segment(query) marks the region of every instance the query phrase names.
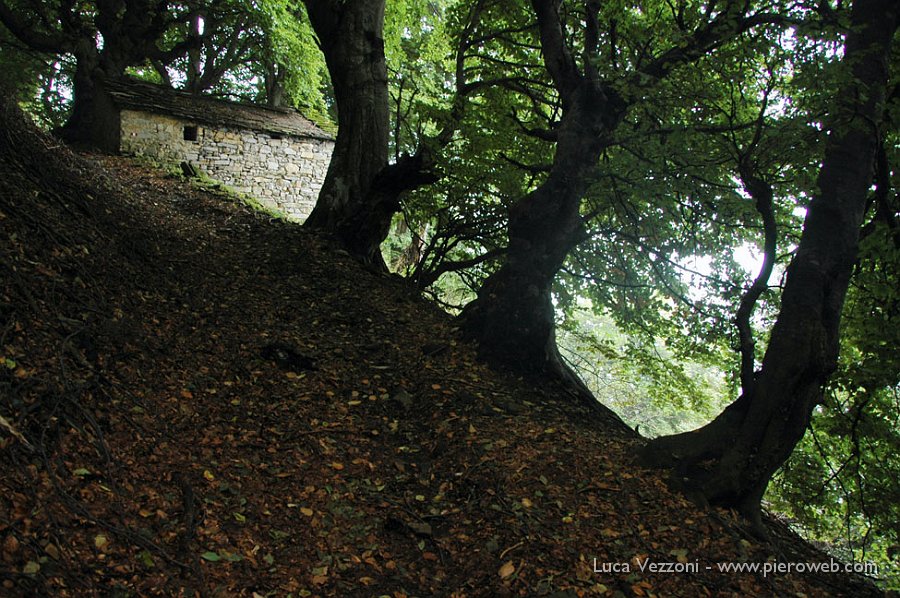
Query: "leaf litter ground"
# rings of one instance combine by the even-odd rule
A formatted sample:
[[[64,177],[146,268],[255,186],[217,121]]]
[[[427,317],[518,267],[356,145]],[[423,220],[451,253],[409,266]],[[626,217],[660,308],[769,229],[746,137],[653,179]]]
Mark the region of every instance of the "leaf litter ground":
[[[636,468],[630,455],[639,439],[613,418],[581,408],[563,391],[539,380],[524,380],[485,367],[455,332],[452,319],[411,291],[401,280],[364,269],[323,237],[259,215],[219,194],[118,157],[77,156],[23,126],[7,111],[0,141],[0,268],[0,462],[0,594],[8,596],[801,596],[878,594],[871,587],[842,573],[813,575],[718,572],[716,563],[827,559],[786,534],[778,545],[754,542],[730,513],[699,508],[668,490],[660,474]],[[695,564],[693,573],[640,571],[642,562]]]

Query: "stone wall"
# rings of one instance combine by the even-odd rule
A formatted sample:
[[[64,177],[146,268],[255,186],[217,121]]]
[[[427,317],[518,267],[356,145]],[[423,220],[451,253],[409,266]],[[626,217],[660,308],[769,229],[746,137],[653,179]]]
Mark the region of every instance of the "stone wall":
[[[333,141],[285,136],[279,138],[263,132],[210,127],[156,114],[122,109],[121,114],[121,133],[120,152],[136,154],[169,163],[189,162],[209,176],[238,191],[249,194],[265,205],[275,209],[291,219],[301,221],[312,211],[327,170],[333,146]]]

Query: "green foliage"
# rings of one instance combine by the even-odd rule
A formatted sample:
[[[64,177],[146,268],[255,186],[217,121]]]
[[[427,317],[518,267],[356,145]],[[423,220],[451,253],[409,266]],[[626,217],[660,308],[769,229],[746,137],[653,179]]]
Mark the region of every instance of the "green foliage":
[[[328,80],[327,69],[322,55],[316,43],[314,34],[307,18],[301,1],[263,0],[249,5],[256,8],[260,24],[265,33],[264,38],[270,47],[265,50],[270,53],[267,60],[275,63],[284,75],[284,87],[292,105],[302,109],[307,116],[328,130],[334,130],[333,120],[328,115],[324,92]]]
[[[74,62],[68,57],[59,58],[35,52],[25,47],[0,25],[0,57],[0,83],[4,88],[16,94],[21,108],[40,126],[48,129],[62,125],[68,116],[68,102],[65,95],[71,90],[70,76],[74,71]]]
[[[452,52],[451,35],[448,29],[448,14],[457,1],[402,0],[387,3],[384,28],[386,61],[388,66],[389,90],[392,104],[391,109],[392,131],[391,144],[395,157],[404,152],[414,153],[427,136],[435,134],[442,108],[449,102],[445,86],[451,80],[452,66],[448,59]]]
[[[602,79],[617,82],[622,95],[640,95],[602,160],[582,206],[589,237],[574,250],[553,288],[561,325],[557,338],[564,352],[594,388],[600,398],[647,434],[664,434],[701,425],[739,394],[737,336],[733,314],[757,271],[747,271],[737,255],[762,248],[761,218],[739,177],[744,167],[773,187],[778,246],[774,273],[751,318],[759,361],[778,308],[780,280],[795,248],[808,200],[814,193],[823,144],[822,122],[840,82],[840,9],[825,20],[799,6],[766,8],[796,18],[801,25],[759,27],[651,87],[627,74],[688,34],[705,10],[700,3],[679,3],[603,3],[599,16],[599,49],[593,63]],[[468,39],[479,40],[464,52],[462,84],[496,81],[462,97],[465,113],[454,141],[443,150],[444,180],[405,199],[408,228],[424,232],[420,262],[403,266],[412,277],[504,246],[506,209],[542,181],[553,152],[552,144],[529,132],[554,130],[560,109],[543,66],[531,12],[521,4],[498,2],[484,5],[480,21],[469,23],[470,7],[454,6],[447,25],[456,45]],[[837,468],[851,456],[867,461],[864,486],[880,505],[896,505],[897,462],[886,447],[896,447],[897,382],[867,382],[874,372],[900,372],[891,360],[872,365],[872,348],[858,347],[853,339],[872,338],[897,324],[868,318],[887,298],[864,305],[854,289],[847,309],[857,314],[854,336],[845,331],[845,356],[828,403],[814,418],[821,446],[834,435],[831,458]],[[869,555],[896,543],[896,506],[879,508],[836,489],[837,475],[819,501],[803,501],[833,475],[823,458],[810,457],[811,435],[788,467],[806,476],[784,473],[785,489],[778,505],[793,504],[824,531],[852,527],[857,547],[862,520],[867,521]],[[488,261],[466,271],[444,289],[449,273],[432,286],[440,298],[457,291],[462,280],[475,289],[492,267]],[[579,3],[562,3],[573,51],[580,59],[584,16]],[[862,400],[868,406],[856,434],[870,444],[853,445],[846,423]],[[430,107],[443,105],[447,115],[460,95],[449,97],[438,88]],[[860,396],[852,384],[879,389]],[[896,353],[896,338],[878,345]],[[850,526],[848,513],[866,513]],[[460,82],[449,75],[444,90]],[[883,288],[897,289],[895,275]],[[397,244],[395,256],[409,245]]]
[[[603,404],[615,410],[623,420],[645,436],[652,437],[686,431],[703,425],[728,403],[727,384],[722,370],[699,362],[679,359],[658,339],[649,348],[640,337],[629,336],[619,328],[611,317],[595,315],[590,309],[579,308],[559,327],[557,341],[563,354]]]
[[[198,76],[205,92],[258,103],[270,103],[274,95],[283,94],[285,103],[303,110],[308,117],[327,127],[331,126],[323,91],[327,82],[327,69],[300,0],[230,0],[212,4],[205,12],[205,29],[202,33],[200,55],[196,57],[201,71]],[[192,59],[189,53],[164,66],[166,78],[178,86],[191,84]],[[153,71],[143,70],[152,76]]]
[[[456,279],[452,286],[476,288],[493,267],[489,262],[477,263],[478,256],[500,250],[505,244],[506,214],[512,203],[542,180],[551,145],[525,133],[524,126],[544,128],[550,124],[547,116],[533,116],[532,86],[545,95],[548,76],[543,70],[532,23],[533,16],[527,6],[519,3],[453,3],[446,4],[439,27],[448,34],[442,43],[412,44],[412,49],[424,48],[421,57],[444,56],[435,66],[400,73],[402,82],[414,82],[414,87],[407,85],[409,104],[398,104],[397,115],[418,115],[398,120],[396,150],[406,151],[420,143],[430,144],[431,138],[448,127],[456,131],[446,146],[439,148],[441,181],[404,198],[404,215],[411,229],[429,231],[420,261],[409,273],[421,286],[430,286],[433,277],[446,270]],[[452,274],[454,263],[477,262],[464,272]],[[439,28],[428,25],[422,35],[429,39]],[[528,82],[526,87],[515,89],[514,81]],[[534,164],[533,174],[522,174]],[[426,62],[417,58],[414,66]]]

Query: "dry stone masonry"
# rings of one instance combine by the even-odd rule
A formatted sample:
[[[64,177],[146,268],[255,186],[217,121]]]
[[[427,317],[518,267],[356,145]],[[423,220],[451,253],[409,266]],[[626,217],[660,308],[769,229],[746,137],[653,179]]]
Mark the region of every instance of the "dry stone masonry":
[[[334,143],[330,136],[296,112],[243,105],[190,95],[142,83],[132,83],[108,89],[116,107],[120,132],[117,152],[148,157],[166,163],[188,162],[208,176],[255,198],[262,204],[298,221],[304,220],[313,209],[328,167]]]

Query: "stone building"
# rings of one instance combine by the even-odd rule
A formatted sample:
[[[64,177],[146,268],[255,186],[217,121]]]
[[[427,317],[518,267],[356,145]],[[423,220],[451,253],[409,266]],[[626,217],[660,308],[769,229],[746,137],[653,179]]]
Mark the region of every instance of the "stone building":
[[[304,220],[313,209],[328,167],[334,143],[333,138],[295,110],[233,103],[205,96],[197,96],[144,82],[128,81],[115,83],[107,82],[104,87],[109,102],[107,130],[109,137],[101,148],[109,151],[143,156],[167,163],[188,162],[210,177],[238,191],[245,193],[294,220]]]

